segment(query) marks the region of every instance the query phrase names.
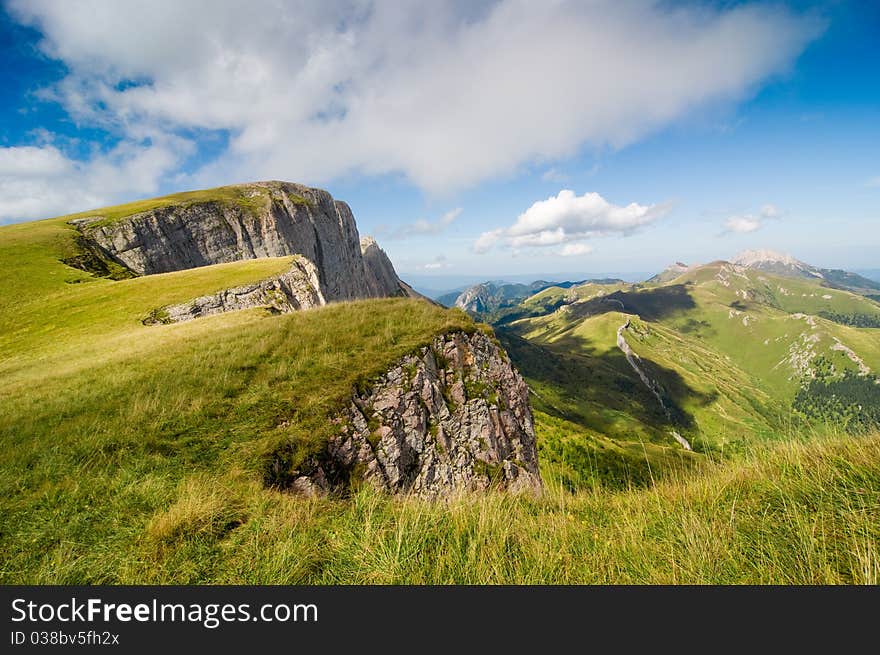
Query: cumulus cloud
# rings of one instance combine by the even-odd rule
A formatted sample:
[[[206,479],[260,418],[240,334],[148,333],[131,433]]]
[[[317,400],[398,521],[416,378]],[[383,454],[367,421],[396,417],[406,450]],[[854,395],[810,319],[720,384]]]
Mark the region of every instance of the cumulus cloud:
[[[229,148],[186,180],[191,187],[261,178],[280,178],[318,184],[346,174],[400,174],[429,193],[455,190],[516,171],[526,162],[548,162],[575,154],[583,145],[621,147],[709,102],[741,100],[769,76],[785,71],[819,29],[815,21],[779,7],[740,5],[722,9],[620,0],[533,2],[514,0],[474,3],[451,0],[423,3],[370,2],[366,0],[252,0],[244,22],[239,0],[155,0],[147,2],[84,0],[75,6],[53,0],[10,0],[6,7],[13,17],[42,31],[41,51],[66,65],[68,75],[41,95],[61,104],[78,124],[103,127],[131,143],[140,143],[146,134],[179,136],[195,130],[218,130],[229,136]],[[171,162],[160,174],[169,176],[176,170]]]
[[[724,225],[725,227],[725,231],[735,233],[749,233],[758,230],[762,225],[761,220],[753,216],[734,216],[727,219]]]
[[[504,232],[503,227],[489,231],[483,232],[476,240],[473,245],[474,252],[481,254],[485,253],[492,249],[496,243],[500,240]]]
[[[584,254],[588,245],[577,243],[586,239],[614,234],[628,235],[660,218],[668,212],[669,204],[641,205],[635,202],[625,206],[612,205],[597,193],[591,192],[578,196],[571,190],[563,189],[555,196],[533,203],[510,227],[484,232],[474,243],[474,250],[479,253],[487,252],[499,241],[514,249],[570,244],[571,248],[563,248],[561,252],[569,254]]]
[[[591,253],[594,249],[589,244],[579,243],[574,243],[570,244],[566,244],[561,250],[559,254],[564,257],[579,256]]]
[[[71,159],[52,143],[35,146],[0,147],[0,222],[41,218],[104,206],[147,194],[155,194],[158,190],[159,181],[166,172],[174,168],[192,148],[192,144],[182,139],[168,138],[148,145],[122,142],[108,152],[96,155],[86,162]]]
[[[403,239],[414,236],[433,235],[439,234],[443,232],[455,222],[462,212],[462,208],[455,208],[445,213],[436,221],[429,221],[425,219],[419,219],[413,223],[402,226],[390,232],[386,239]]]
[[[771,220],[780,219],[783,215],[782,211],[772,204],[764,204],[757,214],[750,214],[730,216],[724,223],[724,233],[731,233],[744,234],[754,232],[762,228],[767,220]]]

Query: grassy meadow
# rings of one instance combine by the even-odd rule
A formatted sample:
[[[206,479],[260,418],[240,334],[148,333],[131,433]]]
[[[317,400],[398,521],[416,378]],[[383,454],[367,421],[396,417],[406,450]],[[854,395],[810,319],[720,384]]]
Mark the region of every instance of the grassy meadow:
[[[326,419],[346,401],[351,391],[443,331],[479,329],[466,315],[410,299],[371,300],[282,315],[253,309],[171,325],[145,326],[141,320],[158,307],[278,274],[289,266],[289,259],[262,259],[118,281],[95,277],[60,263],[74,248],[74,232],[63,219],[0,227],[0,583],[76,584],[133,583],[877,583],[880,570],[880,437],[793,433],[771,445],[754,443],[734,457],[712,449],[696,455],[662,445],[651,431],[621,441],[562,416],[549,405],[566,398],[536,399],[536,421],[546,492],[538,497],[500,494],[464,495],[433,503],[360,489],[349,498],[304,499],[266,485],[267,459],[283,449],[298,457],[321,445],[331,427]],[[626,433],[626,408],[617,406],[601,418]],[[614,380],[615,359],[595,369]],[[601,329],[612,335],[618,317],[609,317]],[[603,412],[598,396],[591,411]]]

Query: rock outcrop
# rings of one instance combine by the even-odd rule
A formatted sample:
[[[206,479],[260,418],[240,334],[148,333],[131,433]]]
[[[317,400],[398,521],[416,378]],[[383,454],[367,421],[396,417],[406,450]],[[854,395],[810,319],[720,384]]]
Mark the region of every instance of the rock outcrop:
[[[395,296],[414,297],[423,297],[399,279],[393,266],[386,253],[378,245],[373,237],[368,236],[361,239],[360,244],[365,272],[366,282],[371,294],[377,297]]]
[[[98,211],[94,217],[77,219],[75,223],[86,239],[95,244],[111,259],[141,276],[254,258],[300,255],[313,264],[319,283],[319,291],[327,302],[375,297],[402,295],[402,287],[390,262],[377,245],[370,249],[366,258],[362,252],[357,226],[349,206],[322,190],[285,182],[260,182],[221,188],[214,193],[183,194],[181,201],[164,204],[115,220],[106,220]]]
[[[339,432],[329,440],[325,450],[285,476],[291,489],[306,494],[322,493],[366,483],[394,493],[409,493],[430,498],[456,490],[482,490],[494,485],[515,491],[540,491],[542,484],[538,468],[534,426],[528,399],[528,387],[505,354],[490,338],[479,332],[471,334],[460,332],[436,337],[432,344],[398,362],[367,390],[353,395],[350,406],[336,420]],[[280,459],[274,465],[280,469]]]
[[[143,322],[148,325],[180,322],[220,313],[257,307],[264,307],[278,313],[283,313],[325,305],[326,301],[322,294],[315,267],[310,261],[302,257],[296,257],[289,271],[279,276],[248,285],[224,290],[215,294],[200,297],[183,304],[167,306],[153,311]]]

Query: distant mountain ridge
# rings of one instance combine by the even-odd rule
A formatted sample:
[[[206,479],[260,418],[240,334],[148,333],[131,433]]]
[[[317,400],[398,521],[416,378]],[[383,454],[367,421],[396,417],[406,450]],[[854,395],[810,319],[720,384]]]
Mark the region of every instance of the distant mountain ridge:
[[[607,277],[607,279],[552,282],[544,280],[537,280],[528,284],[507,283],[502,281],[489,281],[472,286],[457,294],[453,292],[440,297],[437,301],[444,305],[457,307],[482,318],[487,318],[505,309],[513,307],[533,295],[550,288],[568,289],[590,282],[602,284],[613,284],[621,281]]]
[[[860,287],[868,282],[855,275],[810,266],[790,256],[764,251],[736,256],[737,263],[722,260],[689,266],[679,261],[647,283],[601,285],[588,283],[565,289],[549,288],[482,320],[490,320],[502,344],[533,390],[533,404],[544,439],[545,462],[566,467],[579,458],[595,461],[618,445],[642,453],[643,444],[652,444],[652,468],[671,453],[735,452],[790,428],[792,419],[803,425],[832,423],[854,434],[880,423],[880,345],[875,334],[880,325],[880,295],[842,288],[845,282]],[[570,435],[579,428],[587,436],[575,441]]]
[[[864,295],[877,294],[880,290],[880,282],[856,273],[840,269],[824,269],[806,263],[788,254],[766,249],[744,250],[730,260],[730,263],[742,268],[790,278],[817,280],[822,284],[831,288],[851,291]],[[650,284],[663,284],[671,281],[696,267],[677,262],[645,281]]]
[[[544,289],[555,284],[544,280],[538,280],[529,284],[503,283],[496,281],[489,281],[469,287],[456,296],[451,304],[466,311],[479,314],[498,310],[507,304],[512,304]],[[570,286],[574,283],[565,282],[558,284]],[[442,298],[448,300],[448,295]]]
[[[860,293],[880,291],[880,283],[857,274],[840,269],[825,269],[813,266],[788,255],[770,250],[749,250],[739,253],[731,262],[748,269],[761,271],[787,277],[814,279],[818,278],[829,287],[853,291]]]
[[[690,267],[688,265],[681,262],[676,262],[669,266],[663,271],[645,281],[650,284],[664,283],[672,280],[678,277],[688,271]]]

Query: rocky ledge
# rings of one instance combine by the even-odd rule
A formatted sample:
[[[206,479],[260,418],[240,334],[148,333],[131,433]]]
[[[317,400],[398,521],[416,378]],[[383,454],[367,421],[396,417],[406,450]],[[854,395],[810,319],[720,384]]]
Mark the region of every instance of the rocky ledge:
[[[432,343],[397,363],[367,390],[354,393],[349,407],[334,421],[340,428],[323,451],[287,477],[291,490],[309,495],[347,489],[365,483],[392,493],[406,493],[431,498],[455,491],[483,490],[495,486],[513,491],[538,491],[543,487],[538,468],[533,418],[528,401],[528,387],[498,345],[485,334],[460,332],[436,337]]]
[[[296,256],[289,270],[281,275],[251,284],[224,290],[214,294],[199,297],[189,302],[160,308],[153,311],[144,319],[143,324],[150,325],[176,323],[215,314],[258,307],[264,307],[275,313],[283,313],[325,305],[326,301],[321,291],[316,269],[310,261],[302,257]]]
[[[188,195],[167,204],[158,201],[157,206],[110,221],[98,210],[91,216],[71,220],[80,233],[80,240],[86,249],[135,275],[148,275],[255,258],[300,255],[312,264],[318,280],[318,289],[327,302],[383,297],[419,296],[399,279],[390,260],[371,238],[361,240],[350,207],[344,202],[336,200],[326,191],[286,182],[270,181],[224,187],[189,199]]]

